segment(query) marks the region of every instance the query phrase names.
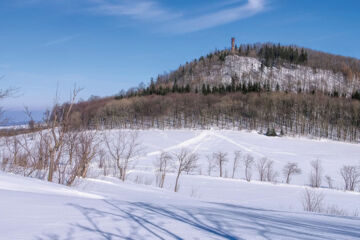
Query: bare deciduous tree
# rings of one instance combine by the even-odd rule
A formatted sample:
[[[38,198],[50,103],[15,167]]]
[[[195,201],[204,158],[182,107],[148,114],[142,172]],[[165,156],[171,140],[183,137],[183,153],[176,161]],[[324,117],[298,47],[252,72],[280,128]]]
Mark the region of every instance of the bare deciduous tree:
[[[266,164],[266,180],[270,182],[274,182],[278,181],[276,179],[278,175],[278,172],[274,170],[274,161],[272,160],[268,160]]]
[[[267,164],[267,158],[262,158],[258,160],[256,164],[256,168],[258,172],[259,178],[260,181],[264,181],[266,180]]]
[[[324,197],[323,193],[317,190],[305,188],[302,198],[302,202],[303,208],[305,211],[314,212],[321,212],[323,209],[323,203]]]
[[[359,183],[360,183],[360,168],[357,166],[350,166],[346,165],[341,168],[340,173],[344,181],[344,188],[345,190],[354,191]]]
[[[233,177],[234,179],[235,173],[237,170],[238,169],[241,158],[241,152],[239,151],[235,151],[234,154],[233,164],[232,175],[232,179]]]
[[[208,167],[207,170],[208,176],[211,176],[211,174],[213,170],[215,167],[214,160],[213,162],[212,156],[206,156],[207,158]]]
[[[194,153],[191,153],[189,150],[185,149],[181,149],[179,153],[175,154],[176,162],[177,160],[177,175],[174,190],[176,192],[179,190],[178,185],[178,183],[181,173],[185,171],[189,171],[194,169],[196,168],[196,164],[198,159],[198,155]]]
[[[4,140],[5,147],[3,155],[2,168],[3,170],[26,176],[31,176],[43,179],[45,175],[43,170],[47,169],[49,156],[47,146],[41,138],[32,139],[29,142],[29,134],[20,135],[11,137],[5,137]]]
[[[66,144],[65,149],[66,152],[68,156],[68,160],[70,164],[72,164],[74,160],[76,148],[77,147],[79,131],[70,131],[66,133],[64,137],[65,140],[64,140]]]
[[[165,180],[166,175],[172,163],[173,158],[172,157],[169,153],[165,152],[162,152],[159,157],[158,157],[154,163],[156,174],[156,182],[158,186],[158,187],[163,188]]]
[[[17,136],[12,136],[14,137],[5,137],[4,142],[6,149],[3,153],[2,168],[2,170],[12,172],[18,174],[22,174],[26,176],[27,174],[25,173],[24,168],[26,168],[28,164],[26,155],[22,150],[20,142]]]
[[[61,159],[57,165],[58,179],[58,184],[65,184],[69,186],[73,185],[77,177],[86,178],[91,161],[95,158],[98,153],[98,149],[99,143],[96,138],[96,132],[90,131],[85,131],[81,130],[77,132],[67,132],[64,138],[64,153]]]
[[[322,172],[323,170],[321,165],[321,161],[318,159],[313,161],[312,160],[311,165],[312,169],[310,173],[309,180],[310,178],[310,186],[313,187],[318,188],[321,186],[322,176]]]
[[[98,152],[98,144],[99,144],[96,139],[96,132],[88,131],[83,131],[85,132],[81,132],[78,138],[79,143],[78,146],[76,153],[77,157],[77,163],[78,167],[77,176],[84,178],[86,177],[91,161],[92,161]]]
[[[141,146],[138,140],[138,132],[130,132],[118,131],[115,136],[111,139],[106,133],[104,136],[104,141],[111,158],[115,164],[115,165],[119,171],[119,178],[123,181],[125,181],[127,172],[128,170],[129,164],[133,159],[135,157],[139,155],[141,151]]]
[[[47,141],[50,161],[49,160],[48,177],[47,181],[52,182],[53,180],[53,175],[57,168],[57,166],[60,162],[64,147],[64,139],[66,132],[68,132],[70,125],[70,115],[74,104],[78,94],[82,90],[80,89],[74,88],[70,97],[70,101],[61,108],[58,105],[58,96],[56,96],[55,103],[51,115],[50,112],[45,120],[45,124],[51,136],[51,140]],[[39,132],[42,134],[42,131]],[[47,134],[48,132],[44,133]]]
[[[107,176],[109,174],[108,171],[108,160],[106,156],[106,153],[104,149],[100,149],[98,153],[99,163],[99,168],[104,170],[103,171],[104,176]]]
[[[22,139],[19,139],[18,142],[22,149],[26,154],[26,161],[27,163],[25,168],[24,166],[24,176],[34,176],[43,179],[45,176],[44,171],[48,167],[49,159],[49,153],[47,147],[47,143],[46,139],[42,137],[34,139],[32,139],[29,143],[28,138],[28,134],[24,134],[26,135],[22,135]]]
[[[299,168],[297,163],[293,162],[289,162],[284,166],[283,170],[283,174],[286,179],[286,183],[289,184],[293,175],[301,174],[301,169]]]
[[[220,152],[213,153],[213,158],[215,163],[219,168],[219,173],[220,177],[223,177],[223,169],[225,164],[228,160],[227,157],[227,153],[226,153],[219,151]]]
[[[253,157],[249,154],[244,158],[244,167],[245,175],[245,179],[249,182],[251,181],[252,173],[252,167],[254,163],[254,161]]]
[[[67,131],[64,136],[64,144],[62,156],[58,163],[56,164],[57,176],[59,184],[65,184],[69,186],[74,182],[77,176],[76,153],[78,146],[78,139],[79,131]],[[43,134],[42,138],[46,139],[46,142],[51,141],[51,136],[47,134]]]
[[[325,179],[329,189],[332,189],[333,187],[333,180],[331,176],[327,175],[326,174]]]

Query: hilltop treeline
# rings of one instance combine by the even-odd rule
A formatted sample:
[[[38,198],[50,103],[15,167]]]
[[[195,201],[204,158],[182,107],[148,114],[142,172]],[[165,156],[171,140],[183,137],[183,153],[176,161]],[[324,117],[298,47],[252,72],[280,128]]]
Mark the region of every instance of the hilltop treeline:
[[[360,125],[360,101],[343,98],[333,98],[325,95],[315,94],[302,94],[278,92],[253,92],[245,94],[240,92],[224,94],[196,94],[190,93],[172,93],[165,95],[136,96],[128,98],[95,100],[91,102],[83,102],[75,105],[72,115],[72,124],[80,126],[93,127],[122,128],[207,128],[212,127],[256,130],[265,132],[273,128],[278,134],[290,134],[309,135],[339,140],[358,141]]]
[[[278,83],[273,91],[269,83],[262,84],[258,82],[244,81],[241,82],[237,76],[233,76],[232,79],[231,84],[226,85],[222,84],[212,86],[208,84],[203,83],[200,87],[193,87],[189,84],[183,85],[178,85],[176,79],[173,84],[167,84],[164,88],[162,84],[158,85],[152,81],[148,87],[138,88],[133,88],[125,92],[119,94],[115,96],[115,99],[119,99],[128,98],[136,96],[161,95],[163,96],[172,93],[188,93],[193,92],[197,94],[201,94],[205,95],[212,94],[222,94],[238,92],[245,94],[253,92],[257,92],[258,93],[263,92],[280,91],[280,87]],[[319,91],[314,89],[307,93],[312,94],[320,94],[325,95],[336,98],[341,97],[345,98],[348,97],[344,94],[341,95],[337,90],[335,90],[328,92]],[[350,97],[356,100],[360,100],[360,90],[353,92]],[[302,88],[297,89],[297,93],[302,93]]]
[[[250,45],[240,46],[240,48],[236,50],[236,54],[242,56],[249,56],[251,51],[255,52],[255,57],[259,58],[265,66],[270,67],[275,66],[279,66],[284,63],[297,64],[307,64],[308,55],[306,51],[302,48],[299,52],[299,49],[295,47],[289,46],[281,46],[280,44],[276,45],[266,44],[268,45],[262,45],[259,47],[254,46],[250,47]]]

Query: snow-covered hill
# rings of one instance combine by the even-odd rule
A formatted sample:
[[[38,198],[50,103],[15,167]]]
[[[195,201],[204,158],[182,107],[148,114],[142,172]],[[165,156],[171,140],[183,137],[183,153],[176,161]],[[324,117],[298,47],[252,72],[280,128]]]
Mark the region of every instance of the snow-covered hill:
[[[278,84],[281,90],[293,91],[297,92],[300,88],[303,91],[308,91],[316,89],[326,92],[331,92],[335,90],[340,93],[344,93],[350,95],[360,87],[360,80],[355,77],[352,79],[346,79],[341,72],[334,73],[334,71],[322,69],[313,69],[309,67],[298,65],[291,65],[280,67],[269,67],[262,65],[260,61],[256,58],[233,55],[228,55],[221,66],[217,65],[211,65],[207,71],[203,71],[200,78],[206,83],[214,85],[218,85],[220,82],[227,85],[231,83],[234,76],[238,77],[240,81],[247,81],[264,83],[268,83],[273,91],[276,89],[276,85]]]

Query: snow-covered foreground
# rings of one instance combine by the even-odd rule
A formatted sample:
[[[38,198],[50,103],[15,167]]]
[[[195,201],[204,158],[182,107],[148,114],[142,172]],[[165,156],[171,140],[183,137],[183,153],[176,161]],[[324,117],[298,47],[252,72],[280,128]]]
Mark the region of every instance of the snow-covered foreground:
[[[344,165],[355,165],[360,163],[360,146],[356,144],[298,138],[270,138],[254,133],[232,131],[148,130],[141,131],[139,137],[144,147],[143,156],[136,161],[125,184],[115,177],[99,175],[95,162],[90,178],[80,180],[76,186],[71,188],[38,180],[0,172],[0,239],[360,239],[360,217],[333,216],[322,214],[304,213],[301,201],[310,170],[310,162],[316,158],[321,159],[325,174],[333,177],[335,187],[342,188],[342,182],[338,170]],[[243,180],[244,172],[241,164],[233,179],[218,177],[219,173],[215,168],[208,177],[206,156],[220,150],[228,153],[229,162],[226,167],[227,176],[231,174],[233,152],[240,150],[243,155],[250,154],[257,160],[265,156],[275,162],[275,170],[279,171],[278,183],[259,182],[255,169],[253,169],[253,179],[250,183]],[[180,176],[180,193],[173,193],[175,177],[171,172],[166,179],[164,189],[155,188],[155,178],[153,163],[162,151],[177,152],[182,148],[187,148],[200,155],[198,168],[193,174]],[[324,208],[332,207],[343,210],[350,216],[360,212],[360,193],[332,189],[328,189],[324,181],[320,190],[324,196]],[[302,170],[302,174],[294,177],[291,185],[282,183],[281,169],[289,161],[298,163]]]
[[[284,211],[279,211],[266,209],[267,203],[272,200],[263,200],[264,208],[254,208],[241,204],[230,204],[221,202],[202,201],[182,195],[148,186],[123,183],[114,178],[92,179],[84,180],[79,188],[89,188],[88,192],[84,192],[49,183],[8,174],[0,173],[0,210],[1,214],[0,223],[1,239],[172,239],[356,239],[360,238],[360,218],[350,217],[339,217]]]

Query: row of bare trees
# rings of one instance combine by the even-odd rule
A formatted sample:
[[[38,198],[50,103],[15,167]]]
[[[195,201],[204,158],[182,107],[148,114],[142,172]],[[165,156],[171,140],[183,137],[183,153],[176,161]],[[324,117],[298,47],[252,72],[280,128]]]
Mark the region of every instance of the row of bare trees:
[[[51,157],[52,137],[47,130],[35,133],[3,138],[3,142],[4,146],[2,155],[1,168],[4,171],[16,173],[26,176],[30,176],[70,186],[75,182],[76,178],[87,178],[90,166],[96,159],[99,164],[99,167],[104,170],[103,174],[106,175],[112,172],[124,182],[126,178],[126,174],[130,171],[129,167],[136,158],[141,152],[141,147],[138,138],[137,132],[128,132],[120,131],[115,134],[108,133],[102,134],[97,131],[69,131],[64,134],[62,142],[56,150],[56,154]]]
[[[176,169],[176,176],[175,191],[178,191],[178,181],[181,174],[183,172],[189,173],[197,168],[198,155],[189,151],[189,150],[183,149],[177,154],[171,154],[167,152],[162,152],[154,163],[156,174],[157,185],[162,188],[164,185],[166,174]],[[233,155],[231,174],[231,178],[234,178],[240,167],[242,166],[244,172],[245,180],[250,182],[252,179],[252,172],[253,168],[257,172],[259,181],[276,182],[280,174],[276,171],[274,161],[264,157],[255,161],[253,156],[250,154],[243,155],[241,151],[235,151]],[[229,177],[226,171],[225,172],[226,164],[229,162],[228,153],[219,151],[207,156],[208,161],[207,172],[209,176],[215,171],[218,171],[218,177]],[[309,186],[313,188],[320,188],[324,178],[329,188],[333,188],[333,180],[329,175],[323,176],[323,168],[320,160],[318,159],[310,162],[311,169],[309,173]],[[360,166],[351,166],[345,165],[340,170],[340,174],[344,182],[344,190],[355,191],[360,183]],[[289,184],[294,176],[303,173],[297,162],[287,162],[282,169],[282,173],[285,183]]]
[[[170,94],[164,96],[156,95],[126,98],[118,100],[112,99],[103,99],[79,103],[73,108],[73,123],[79,126],[91,127],[102,126],[109,128],[197,128],[203,129],[211,127],[239,129],[252,129],[262,132],[266,132],[268,128],[275,129],[277,133],[307,135],[347,141],[358,141],[360,137],[360,102],[351,99],[335,98],[320,94],[299,94],[279,92],[252,93],[244,94],[240,92],[235,93],[203,95],[194,93]]]
[[[241,151],[235,151],[233,155],[232,168],[231,173],[231,177],[234,178],[236,173],[242,164],[243,166],[245,179],[250,182],[252,178],[252,170],[254,167],[258,174],[260,181],[264,181],[275,182],[279,174],[274,168],[274,161],[264,157],[259,159],[256,162],[251,154],[247,154],[243,156]],[[227,153],[219,151],[208,157],[208,175],[210,175],[212,171],[215,167],[218,167],[220,177],[224,177],[224,172],[225,164],[229,161]],[[282,171],[285,178],[286,183],[290,183],[292,175],[301,174],[301,170],[296,163],[292,162],[288,162],[284,167]]]
[[[344,190],[349,191],[355,191],[358,187],[360,184],[360,166],[352,165],[345,165],[339,171],[340,175],[343,180],[344,184]],[[320,160],[318,159],[311,162],[311,171],[309,177],[310,182],[310,186],[315,188],[319,188],[321,185],[323,177],[323,168]],[[329,188],[333,188],[333,180],[330,176],[326,175],[325,177],[326,183],[327,183]]]
[[[34,177],[49,181],[67,185],[72,185],[77,177],[86,177],[91,162],[95,157],[98,151],[98,144],[95,139],[95,133],[82,131],[80,132],[67,132],[64,136],[63,143],[54,151],[51,135],[46,130],[42,132],[3,138],[4,149],[2,155],[1,170]]]
[[[163,189],[165,178],[167,173],[175,170],[176,178],[174,192],[178,191],[178,184],[181,173],[185,172],[189,173],[197,168],[197,161],[200,157],[196,154],[191,152],[187,149],[180,149],[182,150],[178,153],[171,154],[167,152],[162,152],[154,163],[157,186]],[[235,151],[232,164],[232,172],[231,176],[233,179],[241,164],[243,162],[245,178],[247,181],[251,181],[252,175],[252,169],[255,164],[258,173],[260,181],[266,181],[275,182],[278,174],[274,169],[274,161],[262,158],[255,162],[253,157],[249,154],[243,157],[241,151]],[[218,151],[211,156],[207,156],[208,160],[208,174],[210,177],[212,170],[218,169],[220,177],[224,177],[224,171],[226,163],[229,162],[228,154],[224,152]],[[294,163],[289,163],[284,166],[283,173],[286,178],[286,183],[290,183],[290,180],[293,175],[301,173],[301,169]]]

